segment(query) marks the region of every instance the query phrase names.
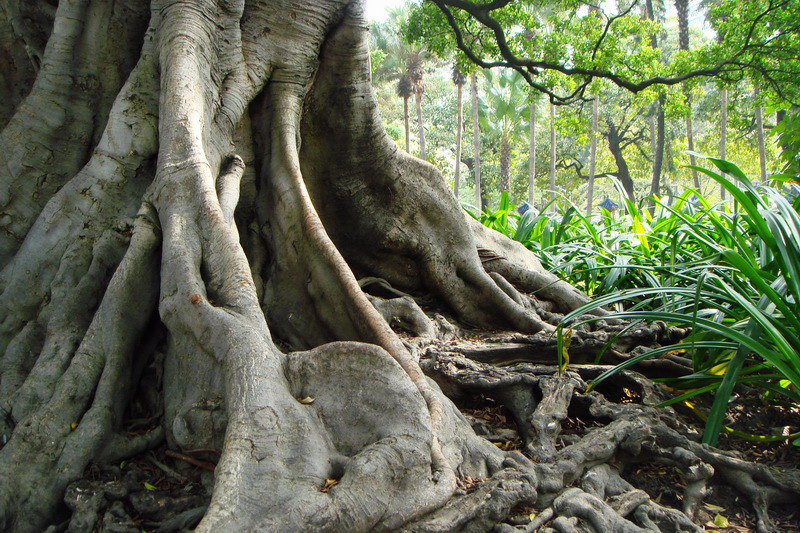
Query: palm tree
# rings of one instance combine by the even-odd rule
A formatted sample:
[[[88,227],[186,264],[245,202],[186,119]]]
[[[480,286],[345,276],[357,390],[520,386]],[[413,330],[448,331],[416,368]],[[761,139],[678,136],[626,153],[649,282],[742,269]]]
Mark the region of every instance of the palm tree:
[[[471,98],[472,112],[473,134],[474,166],[475,192],[475,205],[481,210],[485,209],[485,204],[483,200],[481,181],[481,162],[480,153],[481,147],[480,136],[479,113],[479,103],[478,92],[477,75],[473,73],[470,78],[471,84]]]
[[[466,82],[466,75],[461,72],[456,66],[452,72],[452,80],[457,88],[457,123],[456,146],[454,181],[454,193],[457,199],[459,198],[459,186],[462,142],[463,122],[463,109],[462,100],[463,86]]]
[[[519,73],[511,70],[505,70],[494,72],[487,70],[485,74],[488,84],[482,107],[482,118],[481,125],[484,130],[500,140],[500,168],[501,190],[510,193],[510,173],[512,140],[526,121],[522,118],[528,108],[527,97],[527,86]]]
[[[398,81],[397,90],[397,95],[404,99],[404,116],[405,138],[405,146],[406,152],[410,152],[409,133],[409,124],[408,101],[413,93],[411,83],[407,75],[402,75]]]
[[[424,72],[425,51],[419,47],[412,47],[409,55],[407,59],[407,71],[406,75],[410,83],[412,92],[415,98],[419,135],[420,153],[420,159],[426,159],[426,152],[421,103],[425,89]]]

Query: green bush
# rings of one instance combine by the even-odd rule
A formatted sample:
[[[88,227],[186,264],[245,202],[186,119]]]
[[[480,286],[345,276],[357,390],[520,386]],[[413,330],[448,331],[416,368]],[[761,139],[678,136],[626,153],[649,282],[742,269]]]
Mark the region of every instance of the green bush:
[[[516,215],[506,199],[498,211],[480,214],[479,220],[519,241],[537,253],[545,266],[595,296],[591,303],[565,317],[563,327],[595,307],[617,308],[616,318],[635,321],[656,321],[692,328],[692,334],[681,343],[649,352],[604,373],[596,382],[644,358],[675,351],[692,360],[693,374],[668,383],[683,392],[669,403],[685,401],[701,393],[714,393],[714,400],[707,419],[703,442],[714,444],[723,425],[726,408],[737,383],[759,388],[769,399],[800,404],[800,252],[800,199],[793,203],[774,187],[754,185],[733,163],[706,157],[720,172],[696,168],[723,186],[734,200],[732,205],[712,205],[691,190],[669,203],[656,199],[652,211],[627,201],[618,214],[605,211],[589,220],[572,207],[557,215]]]

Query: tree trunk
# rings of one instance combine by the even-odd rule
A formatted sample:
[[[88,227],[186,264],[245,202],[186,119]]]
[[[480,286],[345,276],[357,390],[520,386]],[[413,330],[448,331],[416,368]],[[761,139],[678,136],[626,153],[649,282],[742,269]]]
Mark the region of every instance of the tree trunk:
[[[763,106],[757,105],[755,110],[756,128],[758,148],[760,176],[762,182],[766,182],[767,178],[766,161],[765,142],[763,118]],[[756,91],[756,95],[758,95],[758,91]]]
[[[425,137],[422,114],[422,109],[421,105],[422,101],[422,93],[420,92],[415,93],[415,98],[417,118],[419,135],[420,153],[420,159],[426,160],[426,152]]]
[[[606,137],[608,141],[610,151],[614,157],[617,168],[617,177],[620,181],[629,199],[635,203],[635,197],[634,186],[621,144],[622,140],[617,129],[609,123],[609,128]]]
[[[486,206],[483,194],[484,194],[481,181],[481,155],[480,157],[481,145],[478,108],[478,97],[477,74],[470,75],[473,136],[474,177],[475,181],[475,204],[480,210],[484,210]]]
[[[410,135],[409,120],[408,97],[404,97],[404,118],[405,140],[405,149],[407,153],[410,153]]]
[[[656,103],[655,126],[655,133],[653,155],[653,167],[650,192],[651,197],[660,194],[663,163],[665,147],[665,97],[660,95]]]
[[[536,166],[536,146],[535,142],[536,122],[536,112],[537,100],[534,96],[530,104],[529,127],[529,164],[528,187],[527,201],[531,207],[535,207],[535,188]]]
[[[555,105],[551,103],[550,106],[550,168],[549,175],[550,201],[552,202],[551,209],[555,209],[556,191],[556,139],[555,120],[556,114]]]
[[[727,88],[723,88],[721,92],[720,139],[719,150],[721,159],[727,159],[727,137],[728,115],[728,92]],[[726,196],[726,189],[722,186],[720,189],[721,200],[725,202]]]
[[[504,133],[501,138],[500,157],[500,171],[501,191],[510,194],[510,155],[511,150],[510,141],[508,135]]]
[[[694,136],[693,129],[692,106],[691,97],[688,91],[685,95],[688,109],[686,116],[687,146],[690,152],[690,165],[695,166],[697,164],[695,156],[693,155],[694,151]],[[701,186],[699,173],[696,169],[692,169],[692,174],[694,187],[699,191],[701,191]]]
[[[592,119],[591,130],[590,151],[589,170],[586,213],[588,218],[592,214],[593,202],[594,184],[596,168],[597,130],[598,132],[598,116],[599,98],[596,94],[592,100]]]
[[[463,129],[463,106],[462,104],[463,84],[457,84],[457,124],[455,168],[454,175],[454,192],[456,199],[460,199],[459,189],[461,158],[462,139]]]
[[[220,450],[211,493],[186,514],[158,520],[158,526],[173,530],[197,526],[197,531],[333,531],[491,529],[516,509],[532,506],[567,520],[611,520],[610,530],[635,527],[623,515],[645,516],[652,524],[686,530],[689,516],[648,501],[626,514],[569,485],[608,475],[609,483],[625,483],[601,468],[644,446],[664,457],[704,458],[681,463],[682,470],[724,471],[727,458],[673,430],[647,407],[633,418],[592,392],[588,410],[616,420],[556,452],[560,412],[531,411],[540,387],[547,407],[586,385],[574,372],[514,375],[444,354],[419,362],[415,350],[388,326],[398,318],[388,308],[402,308],[430,330],[445,320],[428,318],[409,297],[385,300],[363,293],[355,274],[416,294],[428,294],[455,318],[474,327],[511,329],[550,342],[558,315],[587,303],[587,297],[546,271],[523,246],[468,220],[440,174],[429,164],[400,150],[383,129],[371,87],[366,25],[361,2],[211,2],[61,0],[53,18],[21,17],[11,25],[38,73],[0,135],[3,239],[0,278],[0,531],[94,530],[132,502],[159,502],[190,487],[152,491],[117,465],[152,448]],[[436,383],[423,375],[423,366],[456,396],[467,391],[474,370],[516,411],[536,464],[517,451],[504,451],[478,435]],[[751,499],[786,492],[766,468],[734,472]],[[94,478],[102,470],[125,479],[106,483]],[[40,57],[36,44],[41,32],[50,35]],[[158,461],[177,488],[180,476]],[[97,515],[108,498],[115,502],[104,516]],[[151,525],[139,517],[124,527]],[[24,10],[29,3],[5,3]]]
[[[679,49],[689,51],[689,0],[675,0],[675,5],[678,17],[679,29]],[[692,110],[692,101],[690,91],[685,88],[684,92],[687,109],[685,120],[687,136],[687,147],[690,152],[694,152],[694,140]],[[699,174],[697,170],[692,169],[693,187],[701,192],[701,187]],[[694,155],[690,155],[690,164],[696,167],[696,159]]]

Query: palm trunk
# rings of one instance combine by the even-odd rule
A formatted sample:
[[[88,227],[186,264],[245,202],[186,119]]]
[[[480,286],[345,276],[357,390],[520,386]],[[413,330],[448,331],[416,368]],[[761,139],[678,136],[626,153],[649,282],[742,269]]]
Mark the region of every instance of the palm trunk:
[[[461,160],[462,134],[463,132],[463,106],[462,104],[463,88],[462,84],[457,84],[457,126],[455,163],[454,180],[454,193],[457,199],[459,199],[460,172]]]
[[[409,97],[404,97],[404,116],[405,138],[405,150],[410,153],[410,139],[409,116],[408,103]]]
[[[483,199],[481,183],[481,165],[480,152],[481,146],[478,113],[478,98],[477,75],[471,74],[471,97],[472,111],[473,133],[473,146],[475,186],[475,204],[479,209],[483,210],[485,203]]]
[[[555,123],[556,113],[555,106],[552,102],[550,105],[550,171],[549,176],[550,200],[554,203],[556,199],[556,184],[555,180],[556,176],[556,136]]]
[[[421,103],[422,97],[422,93],[418,92],[415,95],[416,108],[418,125],[419,134],[420,152],[420,158],[424,160],[426,159],[426,152],[424,131],[422,115]]]
[[[500,162],[500,166],[501,188],[502,192],[510,193],[510,141],[507,133],[504,133],[501,139]]]
[[[536,120],[536,98],[530,103],[529,132],[529,165],[528,188],[528,196],[527,200],[530,206],[534,206],[535,178],[536,149],[535,142]]]
[[[589,178],[587,196],[587,217],[592,214],[594,183],[596,167],[597,129],[598,131],[598,115],[599,99],[596,94],[593,98],[590,150]]]

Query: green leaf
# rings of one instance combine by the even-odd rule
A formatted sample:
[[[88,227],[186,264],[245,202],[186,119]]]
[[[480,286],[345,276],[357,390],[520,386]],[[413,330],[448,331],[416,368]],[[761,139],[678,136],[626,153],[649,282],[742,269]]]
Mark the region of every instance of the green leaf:
[[[154,491],[159,490],[155,486],[147,482],[144,482],[143,484],[145,489],[149,491]]]

